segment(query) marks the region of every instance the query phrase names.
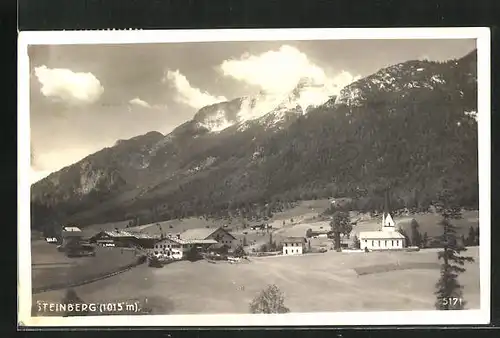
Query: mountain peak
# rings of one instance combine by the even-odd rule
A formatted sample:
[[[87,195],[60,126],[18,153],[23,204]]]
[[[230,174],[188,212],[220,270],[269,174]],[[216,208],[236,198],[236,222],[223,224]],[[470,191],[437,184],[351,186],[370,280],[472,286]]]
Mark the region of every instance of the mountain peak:
[[[366,100],[381,94],[390,93],[401,96],[407,95],[408,90],[414,89],[433,90],[454,85],[449,84],[456,82],[459,75],[457,68],[463,69],[463,76],[469,77],[472,82],[476,77],[476,66],[475,51],[473,51],[461,58],[444,62],[440,62],[424,60],[412,60],[396,64],[382,69],[371,75],[354,82],[341,90],[335,102],[336,105],[359,106],[363,105]],[[465,81],[457,81],[461,84]]]

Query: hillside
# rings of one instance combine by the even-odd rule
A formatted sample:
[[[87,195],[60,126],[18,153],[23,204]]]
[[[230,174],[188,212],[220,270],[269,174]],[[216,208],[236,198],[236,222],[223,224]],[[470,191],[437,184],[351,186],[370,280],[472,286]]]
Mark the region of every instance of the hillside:
[[[343,195],[355,198],[355,208],[368,210],[380,208],[382,203],[381,192],[390,186],[394,207],[427,208],[436,193],[445,187],[452,189],[465,207],[475,208],[478,200],[477,153],[477,90],[476,51],[459,59],[446,62],[410,61],[383,69],[344,88],[339,95],[316,107],[300,107],[294,91],[288,97],[275,99],[273,105],[259,97],[238,99],[202,108],[191,121],[184,123],[167,136],[154,132],[116,143],[114,147],[104,149],[32,185],[33,228],[42,228],[58,222],[76,221],[82,225],[141,217],[140,223],[197,215],[251,215],[257,209],[267,213],[281,208],[290,201]]]

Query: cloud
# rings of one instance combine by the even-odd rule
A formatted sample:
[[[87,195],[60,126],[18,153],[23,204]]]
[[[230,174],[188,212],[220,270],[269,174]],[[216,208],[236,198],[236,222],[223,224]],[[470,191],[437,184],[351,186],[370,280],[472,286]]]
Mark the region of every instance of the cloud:
[[[54,69],[47,68],[44,64],[34,70],[36,76],[41,85],[40,91],[45,96],[53,99],[60,100],[73,104],[86,104],[96,102],[100,97],[104,91],[104,89],[99,80],[91,73],[74,72],[68,69],[52,68]]]
[[[360,78],[360,76],[354,76],[346,71],[342,71],[332,76],[326,73],[324,69],[312,62],[306,54],[291,46],[284,45],[280,48],[256,55],[244,54],[239,58],[226,60],[221,63],[219,69],[224,76],[229,77],[244,83],[259,87],[264,92],[273,96],[286,94],[295,90],[300,98],[304,105],[317,104],[323,103],[332,95],[338,94],[342,88]]]
[[[35,154],[34,159],[31,163],[30,174],[30,179],[32,183],[41,179],[63,168],[79,161],[89,155],[103,148],[102,143],[91,147],[71,147],[49,151],[40,151],[32,152]]]
[[[223,96],[214,96],[205,91],[203,91],[200,89],[192,86],[184,75],[179,72],[179,70],[174,71],[168,70],[161,82],[170,82],[174,86],[177,91],[178,95],[176,97],[177,101],[188,105],[194,108],[199,109],[205,106],[224,101],[227,101],[227,98]]]
[[[135,105],[136,105],[148,108],[152,108],[152,106],[147,102],[137,97],[129,101],[130,104]]]

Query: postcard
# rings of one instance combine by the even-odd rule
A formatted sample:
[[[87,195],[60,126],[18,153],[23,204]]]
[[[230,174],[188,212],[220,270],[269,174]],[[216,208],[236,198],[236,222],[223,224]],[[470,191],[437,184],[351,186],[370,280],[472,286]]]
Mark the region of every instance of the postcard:
[[[165,326],[169,327],[363,325],[414,325],[487,324],[490,319],[490,38],[489,28],[456,28],[330,29],[233,29],[211,30],[21,32],[19,38],[18,183],[18,327]]]

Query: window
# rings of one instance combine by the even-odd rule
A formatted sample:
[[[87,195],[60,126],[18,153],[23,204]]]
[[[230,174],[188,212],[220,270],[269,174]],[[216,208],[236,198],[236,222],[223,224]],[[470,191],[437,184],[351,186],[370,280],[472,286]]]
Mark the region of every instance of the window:
[[[374,240],[372,240],[372,248],[374,245]]]
[[[381,247],[380,246],[380,240],[378,240],[377,246]]]
[[[394,246],[394,240],[391,240],[391,246]]]
[[[367,243],[367,240],[365,238],[364,242]]]
[[[387,246],[387,240],[385,240],[384,245],[385,246]]]

